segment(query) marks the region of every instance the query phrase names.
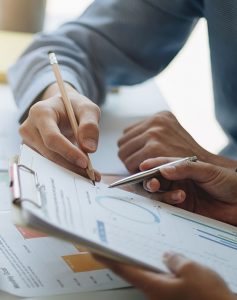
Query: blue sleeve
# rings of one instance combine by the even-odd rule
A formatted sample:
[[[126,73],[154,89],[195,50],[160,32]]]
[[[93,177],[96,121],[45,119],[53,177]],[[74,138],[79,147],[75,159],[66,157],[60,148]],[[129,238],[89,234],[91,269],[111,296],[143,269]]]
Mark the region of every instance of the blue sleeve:
[[[45,33],[39,34],[17,62],[9,71],[9,81],[14,93],[15,98],[22,114],[26,112],[29,107],[46,87],[55,81],[49,64],[47,54],[49,50],[53,50],[57,55],[62,71],[64,80],[70,83],[80,92],[99,104],[103,101],[106,87],[110,86],[129,85],[136,84],[156,75],[165,68],[183,46],[199,17],[199,9],[189,4],[195,1],[187,0],[95,0],[82,16],[70,22],[66,23],[57,30],[51,33]]]

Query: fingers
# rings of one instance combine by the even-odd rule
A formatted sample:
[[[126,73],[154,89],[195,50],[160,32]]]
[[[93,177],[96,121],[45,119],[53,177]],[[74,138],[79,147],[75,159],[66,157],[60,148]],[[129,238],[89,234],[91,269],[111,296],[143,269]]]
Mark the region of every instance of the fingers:
[[[169,191],[159,194],[159,201],[172,205],[180,204],[184,202],[186,198],[186,193],[182,190],[175,190],[173,191]]]
[[[127,142],[126,145],[121,145],[120,149],[118,154],[120,158],[122,161],[127,160],[125,159],[129,157],[134,153],[135,153],[140,149],[144,147],[146,140],[145,136],[143,135],[136,137]],[[136,165],[137,167],[137,163],[136,161]]]
[[[208,163],[205,163],[200,161],[194,162],[190,161],[186,161],[184,162],[176,164],[178,165],[168,166],[160,169],[160,171],[163,177],[170,180],[176,180],[191,179],[199,183],[206,183],[211,181],[218,177],[220,173],[222,168],[219,167]]]
[[[99,107],[86,98],[84,96],[80,95],[80,100],[81,100],[79,104],[74,102],[74,108],[75,114],[79,124],[78,133],[78,139],[80,147],[86,152],[95,152],[97,148],[98,144],[99,134],[99,129],[100,111]]]
[[[121,263],[109,259],[101,258],[100,256],[99,261],[106,265],[115,273],[120,276],[133,285],[144,292],[149,299],[177,299],[177,295],[179,294],[180,288],[180,280],[174,277],[169,274],[160,274],[153,272],[137,267]]]
[[[58,94],[47,99],[36,103],[31,108],[27,119],[20,128],[20,133],[24,141],[31,147],[37,150],[43,155],[65,167],[70,166],[70,170],[77,170],[78,174],[78,167],[84,169],[87,167],[88,162],[88,158],[85,152],[93,152],[96,150],[99,136],[99,125],[100,111],[98,107],[87,98],[74,91],[69,93],[79,126],[78,129],[78,137],[77,139],[81,149],[76,146],[69,140],[73,135],[72,129],[62,101]],[[96,178],[100,178],[98,171]]]
[[[175,190],[162,192],[160,191],[162,191],[160,181],[159,181],[155,178],[150,179],[152,180],[144,181],[143,183],[144,189],[148,191],[149,192],[155,193],[156,192],[160,192],[162,193],[159,193],[159,201],[169,204],[173,205],[182,203],[185,201],[186,197],[186,193],[182,190]]]
[[[142,162],[150,157],[151,157],[150,149],[146,147],[142,148],[141,148],[137,151],[128,157],[124,160],[120,157],[123,161],[125,165],[130,172],[137,172],[139,169],[139,167]]]
[[[164,164],[177,160],[179,158],[169,157],[158,157],[154,158],[150,158],[145,160],[141,163],[139,167],[141,171],[147,170],[161,165]]]
[[[143,185],[144,189],[148,191],[148,192],[152,192],[153,193],[159,191],[160,187],[160,182],[155,178],[150,178],[152,179],[143,181]]]
[[[22,129],[20,130],[24,132],[23,136],[23,143],[34,149],[47,158],[61,166],[85,177],[88,177],[85,169],[83,169],[65,159],[62,156],[46,147],[39,132],[36,128],[30,128],[30,131],[27,126],[26,128],[28,129]],[[101,177],[100,173],[97,171],[95,171],[95,175],[96,181],[100,181]]]
[[[131,126],[129,129],[125,130],[125,133],[123,137],[118,140],[118,146],[121,147],[121,146],[126,144],[127,142],[132,140],[135,137],[137,137],[141,135],[144,131],[144,127],[142,121],[141,123]]]
[[[127,133],[134,128],[139,126],[139,125],[143,123],[143,121],[138,121],[138,122],[131,125],[124,129],[123,133],[126,134]]]
[[[72,164],[76,165],[84,169],[87,167],[87,162],[88,160],[86,154],[82,152],[79,148],[72,144],[66,137],[62,135],[54,119],[47,116],[42,116],[36,123],[39,132],[44,144],[44,147],[50,151],[54,152]]]
[[[211,164],[198,161],[195,162],[188,160],[187,161],[181,162],[171,166],[165,166],[160,168],[161,175],[165,178],[173,181],[176,180],[191,179],[199,183],[204,183],[210,181],[219,176],[222,170],[222,168],[218,166]],[[180,159],[181,158],[177,158],[171,157],[173,158],[158,157],[160,158],[155,158],[144,160],[140,165],[141,171],[153,168],[157,166],[161,166],[164,164]]]
[[[202,269],[202,266],[199,266],[199,265],[183,256],[183,255],[171,252],[166,252],[163,257],[163,261],[170,271],[179,277],[180,276],[185,276],[190,274],[193,275],[196,268],[198,268]]]

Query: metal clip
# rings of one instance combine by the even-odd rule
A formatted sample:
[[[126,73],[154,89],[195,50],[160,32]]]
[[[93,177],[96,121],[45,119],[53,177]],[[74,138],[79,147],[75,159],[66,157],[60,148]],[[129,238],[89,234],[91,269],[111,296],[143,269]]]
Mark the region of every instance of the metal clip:
[[[22,164],[18,165],[17,163],[13,163],[10,169],[10,179],[11,177],[10,186],[12,191],[13,201],[14,204],[20,204],[24,201],[27,201],[31,203],[39,208],[42,208],[42,203],[40,190],[41,186],[38,180],[37,173],[28,167]],[[32,199],[28,199],[23,197],[22,192],[22,186],[20,173],[23,171],[24,172],[28,172],[34,176],[34,179],[36,191],[36,198],[37,202],[36,202]]]

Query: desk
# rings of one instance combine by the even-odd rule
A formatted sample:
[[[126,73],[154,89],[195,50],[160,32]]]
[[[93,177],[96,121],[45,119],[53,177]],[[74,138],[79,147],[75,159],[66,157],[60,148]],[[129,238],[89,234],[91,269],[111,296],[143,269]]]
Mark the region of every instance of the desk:
[[[113,139],[112,147],[116,147],[116,142],[117,134],[121,134],[122,127],[140,119],[144,118],[150,114],[162,109],[169,109],[163,100],[158,91],[153,83],[147,82],[143,87],[127,88],[121,89],[121,94],[109,95],[107,104],[102,108],[102,124],[101,128],[102,132],[101,142],[101,149],[104,144],[105,146],[104,151],[108,148],[105,142],[106,141]],[[0,148],[2,154],[0,159],[3,161],[8,157],[10,157],[18,151],[20,143],[20,139],[17,133],[17,122],[18,114],[16,106],[15,106],[9,89],[5,84],[0,87],[0,110],[1,114],[0,121],[0,136],[2,148]],[[99,300],[114,299],[135,299],[137,300],[145,298],[140,292],[133,288],[127,288],[108,291],[92,292],[57,296],[40,298],[36,299],[46,299],[50,300],[57,299],[79,299],[90,300],[95,299]],[[108,130],[107,122],[111,117],[111,115],[117,130],[115,135],[112,131],[107,132],[106,127]],[[102,151],[98,155],[97,160],[95,155],[94,159],[95,167],[100,170],[101,155],[105,156],[105,152]],[[15,297],[1,293],[0,294],[1,300],[15,299]],[[141,110],[139,111],[137,103],[141,101]],[[149,95],[149,100],[147,100],[147,96],[148,90],[153,93]],[[118,116],[117,122],[114,122],[116,117],[115,111],[118,112],[117,118]],[[136,104],[136,110],[132,109],[135,100]],[[106,156],[107,163],[111,150]],[[120,121],[123,119],[128,121],[128,123]],[[146,95],[146,100],[144,101],[143,96]],[[114,158],[112,158],[113,165],[114,165]],[[112,172],[107,168],[108,173]],[[110,123],[109,129],[111,129],[111,125]],[[106,133],[111,134],[108,136]],[[129,107],[129,101],[131,104]],[[101,170],[105,172],[107,170]],[[121,127],[121,122],[123,126]]]

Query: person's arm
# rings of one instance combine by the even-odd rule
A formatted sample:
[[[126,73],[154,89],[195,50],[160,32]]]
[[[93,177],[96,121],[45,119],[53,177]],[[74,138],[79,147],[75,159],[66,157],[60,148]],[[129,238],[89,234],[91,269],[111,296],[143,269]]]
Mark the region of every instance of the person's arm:
[[[164,262],[170,270],[170,274],[160,274],[149,271],[133,266],[124,264],[103,258],[97,257],[101,262],[110,268],[117,274],[132,284],[139,289],[151,300],[215,300],[236,300],[237,298],[229,289],[227,285],[219,275],[210,269],[191,261],[180,255],[173,253],[166,253],[164,256]]]
[[[48,62],[47,54],[49,50],[55,51],[61,66],[64,79],[81,92],[96,103],[100,103],[104,97],[106,86],[134,84],[145,80],[157,74],[171,61],[184,44],[197,20],[198,9],[190,8],[190,17],[187,3],[196,1],[187,0],[180,4],[173,0],[173,11],[177,10],[177,15],[164,9],[163,1],[132,0],[128,1],[108,0],[96,0],[90,6],[82,16],[63,25],[57,30],[51,33],[43,33],[38,35],[22,56],[9,72],[9,81],[20,109],[23,114],[37,98],[47,86],[54,82],[54,78]],[[182,6],[186,6],[186,10],[182,11]]]
[[[184,44],[197,20],[199,11],[185,4],[194,1],[186,0],[179,4],[173,0],[173,6],[164,10],[165,2],[161,0],[155,2],[146,0],[132,0],[128,1],[112,0],[96,0],[81,17],[65,24],[53,33],[39,35],[9,72],[9,80],[22,115],[25,120],[20,129],[21,134],[24,142],[55,162],[74,171],[81,173],[87,164],[87,156],[82,152],[95,152],[98,144],[100,110],[94,103],[100,104],[103,100],[106,86],[138,83],[152,77],[164,68],[172,59]],[[77,141],[80,146],[81,151],[73,145],[72,134],[58,90],[57,85],[52,84],[55,80],[49,65],[47,52],[51,50],[55,52],[58,58],[64,80],[68,83],[67,88],[79,124]],[[37,102],[32,106],[32,102]]]

